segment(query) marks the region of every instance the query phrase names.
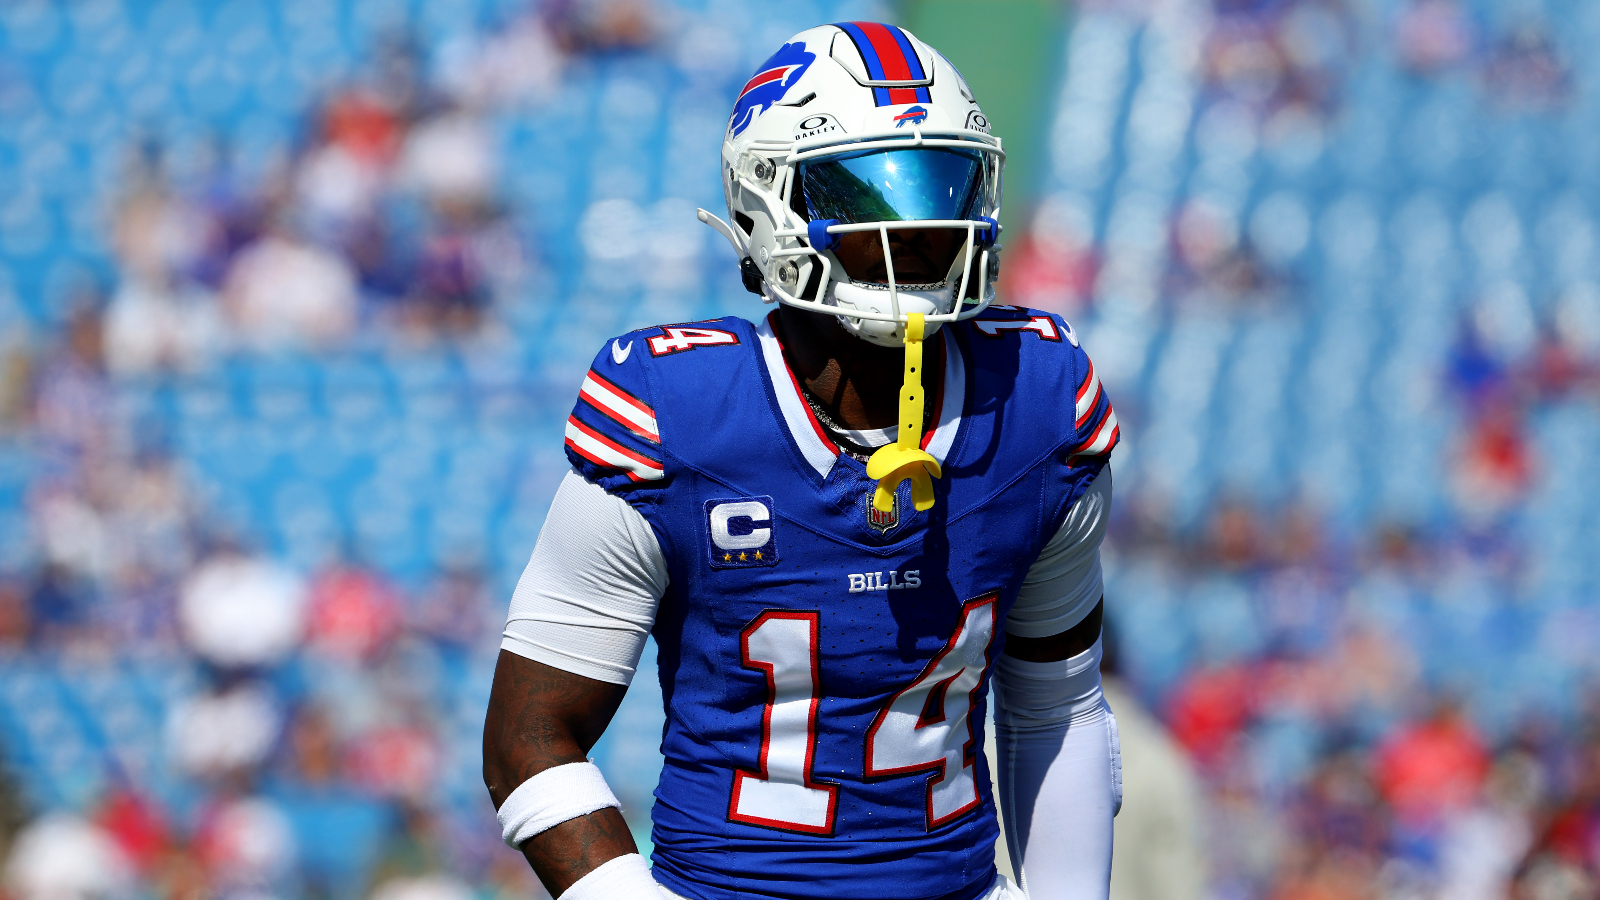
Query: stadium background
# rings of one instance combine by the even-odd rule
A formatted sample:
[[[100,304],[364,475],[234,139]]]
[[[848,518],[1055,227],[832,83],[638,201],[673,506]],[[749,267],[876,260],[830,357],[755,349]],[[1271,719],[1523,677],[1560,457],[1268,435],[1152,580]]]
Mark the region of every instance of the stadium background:
[[[943,49],[969,76],[1010,150],[1004,299],[1066,314],[1095,358],[1123,419],[1116,520],[1106,553],[1108,606],[1134,771],[1119,860],[1119,896],[1254,898],[1581,898],[1600,890],[1600,693],[1595,692],[1600,591],[1600,315],[1595,220],[1600,185],[1600,5],[1579,0],[1158,0],[1114,3],[642,0],[4,0],[0,9],[0,892],[9,897],[376,897],[409,900],[540,896],[520,857],[500,845],[478,767],[481,724],[502,612],[563,470],[561,425],[586,364],[606,335],[656,322],[763,312],[693,207],[721,208],[716,153],[731,97],[759,61],[793,31],[840,18],[897,20]],[[659,691],[641,678],[596,753],[643,839],[657,757]]]

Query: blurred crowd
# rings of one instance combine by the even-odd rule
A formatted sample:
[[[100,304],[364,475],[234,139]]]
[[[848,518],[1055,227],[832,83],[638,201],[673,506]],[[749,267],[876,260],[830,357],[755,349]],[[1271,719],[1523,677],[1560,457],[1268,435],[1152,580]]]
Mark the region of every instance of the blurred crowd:
[[[1222,335],[1224,351],[1249,358],[1251,329],[1291,342],[1329,360],[1250,370],[1255,387],[1183,395],[1193,414],[1268,429],[1299,458],[1277,483],[1267,465],[1217,489],[1192,515],[1168,484],[1119,475],[1119,503],[1108,552],[1108,603],[1136,696],[1165,722],[1203,799],[1188,824],[1206,862],[1190,868],[1183,895],[1291,900],[1586,898],[1600,893],[1600,672],[1587,649],[1598,637],[1592,580],[1573,574],[1593,551],[1592,533],[1567,545],[1545,526],[1586,517],[1553,497],[1582,488],[1559,437],[1564,423],[1591,421],[1600,401],[1600,304],[1592,278],[1593,198],[1503,143],[1468,136],[1470,116],[1498,116],[1530,131],[1583,116],[1563,16],[1595,25],[1575,4],[1541,15],[1455,0],[1408,0],[1373,8],[1340,0],[1212,0],[1179,22],[1205,26],[1192,51],[1194,127],[1188,190],[1143,239],[1161,247],[1150,313],[1115,271],[1127,195],[1171,185],[1140,168],[1142,84],[1131,94],[1123,193],[1099,200],[1100,170],[1065,161],[1061,191],[1042,202],[1008,284],[1018,297],[1084,320],[1089,347],[1135,314],[1171,322],[1162,353],[1185,355],[1184,326]],[[1354,466],[1294,479],[1302,460],[1330,459],[1318,440],[1392,443],[1386,427],[1439,435],[1410,474],[1433,501],[1387,506],[1373,496],[1383,479]],[[1159,471],[1145,437],[1163,414],[1161,363],[1151,382],[1124,375],[1116,396],[1138,472]],[[1256,423],[1228,407],[1281,391],[1304,406]],[[1258,437],[1217,429],[1209,468],[1223,471]],[[1373,359],[1418,370],[1404,382],[1366,385]],[[1228,362],[1189,354],[1182,378],[1208,379]],[[1439,108],[1464,117],[1434,133],[1427,116]],[[1114,37],[1125,6],[1096,4]],[[1347,415],[1323,435],[1316,428],[1341,399]],[[1144,82],[1160,94],[1147,31]],[[1529,258],[1548,251],[1554,264],[1534,275]],[[1423,124],[1392,118],[1409,101]],[[1427,137],[1416,147],[1394,131],[1413,128]],[[1521,224],[1540,205],[1548,210],[1536,229]],[[1367,284],[1391,275],[1374,306]],[[1377,471],[1405,463],[1378,453]],[[1182,792],[1156,782],[1181,807]],[[1146,856],[1119,841],[1118,855]]]
[[[335,535],[310,571],[290,564],[262,542],[263,532],[218,513],[214,488],[173,447],[175,435],[129,404],[129,394],[214,376],[229,358],[306,358],[358,349],[476,345],[538,265],[536,249],[504,203],[495,116],[539,107],[558,90],[567,59],[648,51],[655,41],[653,9],[635,2],[561,2],[519,6],[495,25],[425,54],[403,28],[381,35],[361,68],[326,84],[291,142],[262,151],[218,137],[183,157],[154,137],[127,141],[125,169],[106,224],[115,275],[105,286],[87,276],[74,285],[60,327],[0,346],[0,442],[34,462],[16,506],[25,540],[0,552],[0,664],[16,693],[41,679],[73,692],[86,671],[142,687],[145,668],[182,682],[156,701],[157,725],[142,765],[114,732],[122,709],[87,701],[89,720],[113,735],[71,776],[67,795],[0,775],[0,896],[22,900],[308,896],[432,900],[543,895],[523,860],[502,847],[472,762],[505,599],[490,590],[481,553],[443,564],[403,585]],[[7,723],[16,736],[57,714],[13,698]]]
[[[1206,798],[1192,827],[1202,830],[1211,896],[1330,900],[1403,897],[1478,898],[1581,898],[1600,890],[1595,838],[1600,819],[1600,680],[1582,685],[1576,702],[1561,697],[1504,711],[1507,723],[1489,732],[1473,718],[1495,694],[1494,679],[1517,665],[1510,642],[1485,641],[1476,628],[1543,631],[1550,666],[1593,671],[1581,648],[1596,636],[1589,621],[1540,622],[1537,616],[1496,613],[1487,594],[1514,594],[1523,571],[1464,532],[1428,536],[1391,525],[1346,546],[1329,538],[1304,509],[1271,513],[1226,503],[1193,540],[1172,533],[1152,510],[1135,508],[1116,525],[1111,539],[1119,584],[1144,587],[1162,578],[1195,584],[1194,599],[1213,606],[1196,665],[1176,674],[1152,703],[1188,759]],[[1448,669],[1452,641],[1469,642],[1473,672]],[[1170,636],[1125,632],[1116,636],[1128,646],[1174,639]],[[1582,634],[1556,635],[1562,624],[1582,628]],[[1139,847],[1118,847],[1138,859]]]
[[[1116,696],[1153,712],[1147,739],[1174,741],[1160,795],[1190,814],[1202,861],[1186,860],[1167,895],[1248,900],[1565,900],[1600,896],[1600,625],[1588,576],[1594,518],[1564,480],[1592,468],[1592,413],[1600,397],[1600,305],[1591,196],[1569,191],[1533,228],[1520,223],[1561,184],[1515,143],[1462,149],[1481,115],[1535,129],[1583,110],[1583,59],[1562,26],[1600,21],[1556,0],[1546,17],[1447,0],[1227,0],[1085,1],[1063,82],[1072,115],[1048,146],[1054,181],[1007,249],[1005,299],[1062,312],[1080,326],[1125,420],[1117,513],[1106,555],[1109,615],[1123,675]],[[711,82],[659,85],[629,69],[608,83],[586,68],[597,60],[652,60],[641,72],[695,73],[730,91],[748,74],[721,44],[734,6],[713,7],[666,46],[670,7],[633,0],[547,0],[427,47],[406,29],[380,32],[355,66],[323,83],[288,142],[128,140],[105,226],[112,275],[74,281],[54,324],[12,328],[0,286],[0,674],[0,895],[10,898],[366,896],[403,900],[542,895],[523,860],[501,846],[472,761],[507,592],[484,552],[441,551],[402,578],[373,550],[398,534],[412,507],[369,503],[357,535],[341,535],[293,481],[269,503],[318,552],[303,558],[244,526],[231,497],[133,397],[205,386],[237,359],[329,362],[370,352],[398,374],[404,353],[493,359],[499,336],[543,315],[542,270],[591,267],[560,282],[616,295],[641,289],[644,251],[655,281],[697,290],[701,243],[673,233],[643,249],[649,174],[635,157],[651,147],[712,162],[720,118],[684,101]],[[1218,478],[1193,502],[1163,479],[1162,452],[1208,433],[1168,428],[1172,407],[1225,408],[1275,388],[1258,429],[1237,427],[1187,471],[1249,470],[1242,484]],[[1375,476],[1329,467],[1331,489],[1248,490],[1319,457],[1320,412],[1340,397],[1359,440],[1387,446],[1391,425],[1423,451],[1385,454]],[[507,157],[506,123],[567,98],[574,69],[608,115],[582,143],[555,117],[525,143],[548,168]],[[607,157],[592,196],[555,224],[508,180],[556,198],[583,163],[577,146]],[[229,454],[305,425],[263,390]],[[1212,377],[1194,343],[1214,334],[1253,391],[1178,392]],[[648,770],[659,721],[621,717],[613,727]],[[383,401],[352,394],[364,412],[333,437],[354,446],[382,427]],[[1373,500],[1386,471],[1436,503],[1389,509]],[[606,300],[568,306],[574,335],[613,327]],[[664,183],[658,213],[688,223],[696,189]],[[413,493],[427,477],[396,449],[383,478]],[[384,438],[402,445],[463,423],[443,415]],[[549,339],[552,365],[593,350],[565,332]],[[508,380],[511,395],[543,391],[537,360]],[[481,466],[478,493],[527,491]],[[659,118],[657,144],[620,139]],[[1342,392],[1314,368],[1373,384]],[[1360,272],[1404,297],[1375,302]],[[539,243],[575,233],[571,260]],[[61,709],[93,724],[70,742]],[[1354,183],[1378,198],[1376,213],[1346,195]],[[1275,450],[1257,457],[1249,444],[1271,426]],[[506,539],[525,555],[538,522]],[[216,399],[197,388],[175,402],[197,408]],[[1405,379],[1369,376],[1389,358]],[[312,451],[294,464],[338,469]],[[1131,63],[1105,49],[1143,46]]]

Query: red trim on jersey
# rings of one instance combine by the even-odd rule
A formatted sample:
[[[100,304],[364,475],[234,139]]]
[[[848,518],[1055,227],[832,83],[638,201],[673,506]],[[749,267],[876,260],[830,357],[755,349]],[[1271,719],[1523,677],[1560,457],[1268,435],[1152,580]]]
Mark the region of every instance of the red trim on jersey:
[[[939,375],[936,387],[936,396],[932,422],[925,424],[925,431],[919,446],[924,452],[932,441],[938,428],[942,421],[942,408],[945,397],[944,391],[947,374],[944,367],[946,341],[941,338],[938,343],[936,352],[937,356],[936,362]]]
[[[785,373],[789,375],[791,384],[805,412],[814,432],[828,450],[836,457],[840,454],[839,448],[830,438],[825,427],[820,424],[806,399],[797,379],[788,362],[787,355],[777,325],[777,316],[775,311],[769,315],[769,324],[772,329],[773,335],[778,344],[783,362]]]

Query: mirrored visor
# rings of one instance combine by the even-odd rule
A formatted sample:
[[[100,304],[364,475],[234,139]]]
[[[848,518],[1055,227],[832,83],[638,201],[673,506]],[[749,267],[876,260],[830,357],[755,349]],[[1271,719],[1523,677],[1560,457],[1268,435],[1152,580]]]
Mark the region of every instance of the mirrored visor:
[[[875,150],[800,163],[800,188],[810,220],[834,219],[846,224],[886,221],[965,220],[981,214],[979,207],[983,193],[985,165],[981,154],[948,149],[918,148]]]

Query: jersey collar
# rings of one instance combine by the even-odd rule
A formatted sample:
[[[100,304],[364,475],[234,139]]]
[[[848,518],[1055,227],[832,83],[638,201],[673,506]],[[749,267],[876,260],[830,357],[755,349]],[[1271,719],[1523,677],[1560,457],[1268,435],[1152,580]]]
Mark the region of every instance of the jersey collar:
[[[782,348],[768,315],[757,324],[756,333],[760,342],[763,362],[767,369],[786,428],[806,461],[824,480],[828,477],[841,452],[802,397],[797,379],[785,361]],[[944,352],[944,383],[935,412],[936,427],[923,437],[923,448],[943,466],[959,429],[965,402],[966,377],[961,352],[950,328],[941,328]]]

